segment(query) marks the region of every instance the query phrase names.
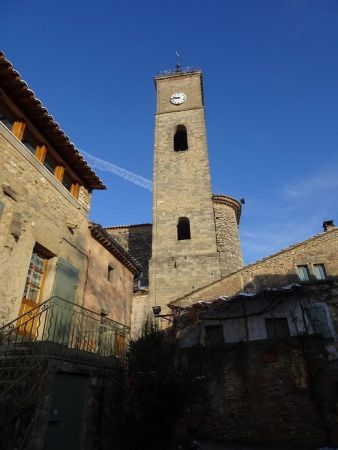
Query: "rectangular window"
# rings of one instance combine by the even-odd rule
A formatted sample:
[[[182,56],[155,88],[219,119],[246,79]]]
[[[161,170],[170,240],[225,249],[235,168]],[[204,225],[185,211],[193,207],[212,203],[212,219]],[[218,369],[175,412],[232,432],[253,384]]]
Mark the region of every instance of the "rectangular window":
[[[55,170],[58,165],[57,161],[51,156],[49,152],[47,152],[44,163],[44,166],[53,174],[54,174]]]
[[[223,326],[221,325],[206,325],[205,328],[205,345],[208,347],[213,347],[218,346],[224,344]]]
[[[41,299],[43,283],[47,267],[47,258],[41,255],[34,251],[32,255],[30,265],[28,271],[23,297],[25,300],[29,300],[34,302],[39,303]]]
[[[266,328],[267,334],[267,338],[269,339],[284,338],[291,336],[290,335],[287,318],[273,318],[269,319],[265,319]]]
[[[24,134],[22,141],[22,142],[26,147],[32,154],[35,154],[38,144],[37,140],[34,137],[26,128]]]
[[[109,282],[113,282],[114,268],[112,266],[108,265],[107,278],[107,279]]]
[[[327,278],[324,264],[315,264],[313,265],[314,269],[314,273],[317,280],[323,280]]]
[[[319,305],[318,306],[314,306],[306,308],[305,313],[308,318],[311,325],[313,329],[314,333],[320,334],[324,337],[331,337],[331,333],[328,322],[325,308]]]
[[[310,277],[309,269],[307,265],[299,265],[298,267],[297,265],[297,270],[300,281],[309,281]]]
[[[73,182],[72,178],[65,172],[63,178],[62,183],[65,188],[69,191],[71,191],[71,189]]]

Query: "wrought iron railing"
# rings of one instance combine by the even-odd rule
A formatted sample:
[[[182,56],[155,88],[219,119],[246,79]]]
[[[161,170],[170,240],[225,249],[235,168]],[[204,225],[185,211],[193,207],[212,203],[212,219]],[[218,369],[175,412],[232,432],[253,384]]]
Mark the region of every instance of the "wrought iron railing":
[[[20,349],[24,349],[33,344],[34,348],[59,353],[63,351],[84,352],[101,356],[112,356],[123,358],[129,334],[129,328],[126,326],[81,306],[58,297],[52,297],[0,328],[0,351],[9,351]]]

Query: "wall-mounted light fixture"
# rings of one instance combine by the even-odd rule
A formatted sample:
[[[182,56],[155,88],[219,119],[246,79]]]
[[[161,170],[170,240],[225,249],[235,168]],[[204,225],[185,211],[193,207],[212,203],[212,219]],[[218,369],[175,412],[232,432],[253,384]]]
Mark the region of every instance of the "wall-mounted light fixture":
[[[172,319],[172,314],[160,314],[161,312],[161,306],[157,305],[152,307],[153,313],[155,318],[162,318],[170,322],[174,321]]]

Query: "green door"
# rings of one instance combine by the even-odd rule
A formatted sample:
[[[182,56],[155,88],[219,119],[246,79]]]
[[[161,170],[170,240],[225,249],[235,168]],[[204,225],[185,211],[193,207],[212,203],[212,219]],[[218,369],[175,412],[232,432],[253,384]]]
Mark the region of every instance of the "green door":
[[[53,296],[54,296],[52,309],[49,312],[49,326],[47,329],[48,335],[48,339],[59,344],[67,345],[69,337],[71,332],[73,319],[73,309],[78,281],[79,270],[68,262],[61,258],[60,257],[57,264],[55,282]]]
[[[55,379],[54,392],[52,406],[48,425],[45,450],[79,450],[84,448],[84,439],[83,432],[84,428],[85,404],[86,391],[88,384],[88,377],[74,374],[61,373],[57,373]]]

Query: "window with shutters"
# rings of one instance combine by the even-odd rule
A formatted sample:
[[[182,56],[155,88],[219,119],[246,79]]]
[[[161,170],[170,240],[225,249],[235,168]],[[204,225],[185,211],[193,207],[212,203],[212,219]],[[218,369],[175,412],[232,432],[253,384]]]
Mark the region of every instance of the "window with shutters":
[[[79,196],[80,184],[74,179],[66,168],[64,162],[58,161],[60,159],[54,150],[50,150],[44,143],[41,143],[37,137],[37,133],[31,126],[26,124],[22,119],[18,119],[6,103],[0,100],[0,120],[27,149],[31,153],[46,167],[49,172],[53,174],[58,181],[76,198]]]

